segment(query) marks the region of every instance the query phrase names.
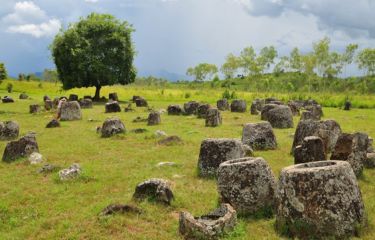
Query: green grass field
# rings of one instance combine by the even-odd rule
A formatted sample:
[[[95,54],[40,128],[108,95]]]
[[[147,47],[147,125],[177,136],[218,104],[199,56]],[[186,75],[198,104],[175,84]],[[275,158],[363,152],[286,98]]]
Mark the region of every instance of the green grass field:
[[[54,112],[43,112],[35,115],[29,114],[29,105],[36,103],[42,104],[42,98],[45,93],[51,97],[76,93],[80,96],[93,94],[94,89],[74,89],[67,92],[60,92],[58,86],[46,83],[40,88],[37,82],[15,82],[13,93],[9,94],[4,91],[7,81],[0,84],[0,96],[10,95],[17,101],[12,104],[0,104],[0,121],[14,120],[20,123],[20,136],[30,131],[36,132],[40,151],[48,162],[65,168],[74,163],[79,163],[83,169],[84,177],[73,181],[63,183],[58,180],[57,172],[44,176],[36,172],[40,166],[30,165],[21,160],[10,164],[0,163],[0,239],[149,239],[180,239],[178,232],[178,213],[182,210],[190,211],[195,215],[204,214],[218,205],[218,197],[215,180],[197,178],[197,163],[200,145],[203,139],[211,137],[241,138],[243,124],[260,121],[260,117],[244,113],[223,112],[223,125],[216,128],[205,128],[204,120],[191,116],[169,116],[163,113],[161,125],[149,127],[144,123],[133,123],[132,120],[138,116],[147,117],[148,113],[145,108],[137,108],[135,112],[128,113],[104,114],[104,104],[96,104],[93,109],[82,109],[83,117],[82,121],[62,122],[62,128],[46,129],[45,124],[54,117]],[[116,91],[121,100],[128,100],[134,95],[144,96],[152,107],[166,109],[169,104],[176,103],[181,104],[190,100],[206,101],[213,104],[220,98],[222,90],[153,89],[130,86],[124,87],[105,87],[101,94],[107,96],[109,92]],[[133,202],[132,195],[136,185],[140,182],[153,177],[169,179],[173,184],[175,200],[170,207],[146,201],[141,203]],[[348,113],[336,108],[324,108],[324,119],[334,119],[338,121],[345,132],[363,131],[375,137],[375,109],[354,109]],[[274,229],[275,219],[240,218],[236,230],[225,239],[281,239]],[[262,156],[269,164],[277,177],[281,169],[293,163],[293,159],[289,154],[295,129],[285,130],[275,130],[279,146],[276,151],[255,152],[255,156]],[[362,233],[361,239],[375,239],[375,170],[366,170],[359,181],[370,225]],[[146,128],[149,132],[141,134],[129,133],[103,140],[96,132],[96,128],[109,116],[118,116],[123,120],[128,131],[137,128]],[[131,203],[144,209],[145,213],[139,216],[130,214],[112,216],[107,218],[98,218],[99,212],[110,203]],[[178,135],[184,140],[182,145],[160,146],[152,134],[159,129],[164,131],[169,135]],[[172,167],[156,167],[157,162],[172,161],[180,165]],[[257,94],[238,92],[239,97],[244,98],[250,103]],[[27,100],[19,100],[18,95],[25,90],[32,98]],[[4,150],[6,142],[0,141],[0,152]],[[191,98],[185,99],[185,92],[191,93]],[[366,101],[373,101],[372,96],[365,96]],[[299,119],[295,117],[295,126]]]

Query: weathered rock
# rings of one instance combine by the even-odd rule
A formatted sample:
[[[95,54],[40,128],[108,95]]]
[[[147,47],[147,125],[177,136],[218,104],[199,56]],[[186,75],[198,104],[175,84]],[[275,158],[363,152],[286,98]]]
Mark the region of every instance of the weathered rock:
[[[130,132],[138,134],[144,133],[148,131],[147,129],[141,128],[136,128],[138,129],[134,129],[130,130]]]
[[[228,204],[222,204],[219,208],[205,215],[199,217],[195,217],[187,212],[180,212],[179,219],[179,231],[182,236],[186,239],[199,239],[216,240],[225,234],[233,230],[237,222],[237,216],[236,212],[233,207]]]
[[[138,116],[134,119],[133,120],[134,123],[144,122],[148,122],[148,118],[143,118],[139,116]]]
[[[346,102],[345,100],[344,109],[344,110],[349,111],[350,110],[352,106],[351,102],[347,100]]]
[[[42,174],[46,174],[54,172],[58,170],[59,168],[60,167],[50,164],[47,164],[43,165],[40,169],[39,168],[37,172]]]
[[[61,118],[60,116],[61,121],[66,121],[79,120],[82,118],[80,105],[79,104],[77,101],[73,101],[69,102],[64,102],[61,107]]]
[[[104,208],[99,215],[104,216],[112,215],[117,214],[122,214],[129,213],[140,214],[144,212],[140,209],[134,206],[121,204],[111,204]]]
[[[307,113],[303,112],[301,118],[301,120],[306,120],[310,119],[315,120],[320,120],[323,115],[322,107],[319,105],[309,105],[305,107],[305,110],[311,113]]]
[[[222,118],[219,110],[215,108],[209,108],[207,112],[205,122],[206,127],[214,127],[218,126],[222,124]]]
[[[375,153],[373,152],[369,152],[371,153],[367,153],[366,158],[364,162],[364,167],[369,168],[375,168]]]
[[[93,103],[91,99],[85,98],[86,99],[81,99],[79,102],[81,108],[84,109],[88,109],[93,108]]]
[[[183,110],[182,112],[181,106],[177,105],[169,105],[167,109],[168,113],[168,115],[178,115],[182,114]]]
[[[272,150],[277,148],[277,144],[276,137],[273,131],[271,124],[268,122],[263,122],[259,123],[250,123],[245,125],[243,129],[242,140],[243,143],[251,147],[252,149],[257,150]]]
[[[171,201],[175,198],[171,189],[171,185],[169,181],[163,179],[159,179],[153,178],[138,184],[135,189],[135,191],[133,195],[133,198],[141,200],[148,199],[153,199],[158,202],[164,203],[170,205]]]
[[[159,112],[155,111],[154,111],[150,113],[149,112],[148,121],[148,125],[157,125],[161,123],[161,117]]]
[[[268,121],[268,115],[269,111],[279,106],[275,104],[267,104],[265,105],[264,105],[261,111],[261,120],[266,121]]]
[[[280,102],[277,98],[271,97],[265,99],[265,104],[274,104],[271,102]]]
[[[320,120],[320,118],[317,118],[316,115],[312,114],[314,113],[310,111],[306,111],[302,112],[300,120],[302,121],[307,120]]]
[[[303,104],[303,108],[304,107],[315,105],[319,105],[319,104],[316,100],[312,99],[307,99],[309,100],[305,100]]]
[[[295,150],[294,151],[294,163],[296,164],[312,162],[319,161],[323,161],[327,159],[325,152],[325,149],[324,144],[321,138],[319,137],[314,136],[310,136],[303,139],[302,145],[297,146]]]
[[[174,135],[167,137],[158,141],[158,144],[161,145],[168,145],[166,146],[177,144],[182,143],[182,139],[179,137],[175,135]]]
[[[124,111],[127,112],[131,112],[136,111],[132,108],[132,104],[130,102],[127,107],[125,107]]]
[[[289,101],[288,103],[288,107],[291,109],[293,116],[299,116],[300,114],[300,109],[299,104],[293,101]]]
[[[60,127],[60,122],[58,120],[54,119],[50,121],[46,126],[46,128],[53,128]]]
[[[158,137],[166,137],[167,135],[164,131],[160,130],[156,130],[155,132],[155,136]]]
[[[31,164],[38,164],[42,162],[43,162],[43,157],[40,153],[36,152],[34,152],[29,156],[28,160],[30,163]]]
[[[245,158],[232,160],[221,163],[218,170],[218,191],[221,197],[220,199],[222,203],[229,203],[236,210],[238,214],[245,214],[243,215],[253,214],[259,211],[273,208],[274,204],[274,196],[276,185],[275,178],[268,164],[264,159],[259,157],[260,158]]]
[[[13,98],[9,97],[10,96],[6,96],[2,98],[2,103],[14,103],[14,102]]]
[[[140,96],[134,96],[133,95],[132,100],[135,104],[136,99],[141,98]]]
[[[19,95],[19,99],[23,99],[24,101],[24,99],[28,99],[29,97],[26,93],[22,93]]]
[[[44,103],[44,107],[46,111],[48,111],[52,109],[54,105],[52,100],[46,100]]]
[[[237,100],[233,100],[230,107],[231,108],[231,112],[246,112],[247,105],[245,100],[235,99]]]
[[[216,176],[217,169],[221,163],[226,161],[246,157],[246,150],[244,146],[240,140],[234,139],[225,139],[227,138],[215,139],[210,138],[202,141],[200,149],[198,164],[199,175],[203,177],[207,177]]]
[[[294,150],[296,146],[301,145],[305,137],[311,136],[315,136],[320,137],[323,141],[325,148],[325,153],[327,154],[331,152],[335,146],[338,138],[341,134],[341,130],[340,126],[336,121],[332,120],[319,121],[309,120],[300,121],[295,132],[293,144],[292,148],[291,153],[294,154]]]
[[[230,106],[228,100],[224,98],[225,99],[221,99],[217,101],[217,108],[222,111],[226,111],[230,109]]]
[[[265,101],[264,100],[256,99],[252,102],[252,104],[250,110],[251,115],[259,115],[262,110],[263,110],[263,106],[265,105]]]
[[[4,122],[0,122],[0,140],[11,140],[16,139],[19,135],[19,126],[17,122],[13,121],[6,121]]]
[[[155,165],[158,167],[163,167],[167,166],[172,167],[178,166],[179,165],[174,162],[159,162],[159,163]]]
[[[345,239],[354,234],[360,225],[364,223],[365,219],[364,205],[362,201],[361,193],[354,173],[349,163],[341,161],[321,161],[295,165],[282,169],[276,193],[277,211],[276,226],[279,231],[287,232],[291,238],[308,239]]]
[[[288,106],[280,105],[268,111],[267,116],[267,121],[269,121],[274,128],[282,128],[280,129],[289,128],[293,128],[294,125],[293,120],[293,115],[291,110]]]
[[[86,95],[82,98],[84,99],[88,99],[93,100],[92,96],[88,95]]]
[[[51,100],[49,96],[45,95],[43,97],[43,102],[45,102],[47,100]]]
[[[82,171],[82,170],[79,164],[75,163],[74,164],[69,167],[70,168],[60,170],[59,173],[59,177],[61,181],[64,181],[74,179],[80,176]]]
[[[34,105],[29,105],[29,113],[33,114],[36,113],[40,112],[41,110],[41,109],[40,105],[36,104],[32,104]]]
[[[184,110],[185,114],[189,115],[196,114],[198,106],[199,106],[199,103],[195,101],[191,101],[184,104]]]
[[[118,102],[114,101],[113,102],[109,102],[105,104],[105,113],[121,112],[121,108]]]
[[[148,105],[147,101],[143,98],[142,97],[138,97],[135,101],[136,105],[136,107],[147,107]]]
[[[78,95],[74,94],[70,94],[68,100],[71,101],[77,101],[77,103],[79,99]]]
[[[125,126],[122,121],[118,118],[116,117],[112,117],[114,118],[109,118],[105,120],[102,126],[101,131],[101,136],[105,138],[108,137],[110,137],[117,134],[124,133],[126,132]]]
[[[2,161],[7,162],[11,162],[18,159],[19,158],[27,157],[34,152],[39,152],[38,144],[37,144],[35,136],[33,134],[29,134],[17,140],[7,143],[2,159]]]
[[[109,93],[109,98],[107,99],[114,101],[119,101],[118,96],[116,92],[112,92],[114,93]]]
[[[363,165],[367,158],[368,135],[364,133],[356,133],[352,134],[342,133],[338,139],[334,149],[331,156],[331,160],[340,160],[349,162],[352,167],[354,172],[357,176],[361,175],[363,169]]]
[[[59,97],[55,97],[53,101],[53,108],[57,108],[60,100]],[[45,102],[48,100],[44,101]]]
[[[202,118],[205,119],[207,115],[208,110],[212,107],[211,106],[210,104],[199,104],[199,105],[197,109],[197,116],[198,118]]]
[[[374,152],[373,143],[373,138],[369,137],[368,139],[368,143],[367,152],[370,153]]]

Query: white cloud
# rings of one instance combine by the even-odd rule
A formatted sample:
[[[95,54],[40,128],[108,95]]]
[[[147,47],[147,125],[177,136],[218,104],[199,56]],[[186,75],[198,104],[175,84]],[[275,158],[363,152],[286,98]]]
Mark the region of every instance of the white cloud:
[[[52,36],[58,32],[61,26],[60,20],[53,18],[48,17],[45,11],[43,10],[32,1],[26,1],[22,2],[18,2],[14,5],[13,12],[3,17],[2,22],[6,24],[7,28],[7,32],[14,33],[26,34],[38,38],[46,36]]]
[[[45,36],[54,36],[59,30],[61,26],[61,22],[57,19],[52,19],[47,22],[44,22],[40,24],[27,24],[10,26],[8,29],[9,32],[14,33],[18,33],[31,35],[34,37],[39,38]]]
[[[14,11],[3,18],[3,21],[14,24],[23,24],[28,22],[31,21],[45,20],[47,17],[45,12],[32,2],[30,1],[26,1],[24,2],[17,2],[14,7]]]

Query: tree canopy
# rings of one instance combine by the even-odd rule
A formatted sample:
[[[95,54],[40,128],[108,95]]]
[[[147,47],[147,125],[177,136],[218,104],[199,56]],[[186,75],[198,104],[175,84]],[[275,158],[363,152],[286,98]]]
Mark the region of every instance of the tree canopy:
[[[6,79],[7,77],[7,71],[5,67],[4,63],[0,63],[0,81]]]
[[[59,78],[63,84],[63,89],[70,89],[76,87],[96,87],[96,90],[94,99],[100,99],[100,88],[105,85],[122,84],[128,84],[134,82],[136,75],[136,70],[133,63],[135,52],[131,36],[134,29],[128,22],[119,20],[108,14],[103,14],[93,13],[85,18],[81,18],[79,22],[70,25],[66,30],[62,30],[56,36],[50,48],[57,70]]]
[[[218,72],[216,65],[207,63],[201,63],[194,67],[191,67],[187,69],[187,73],[186,74],[195,78],[195,82],[196,81],[200,82],[205,80],[208,78],[212,78],[213,75]]]

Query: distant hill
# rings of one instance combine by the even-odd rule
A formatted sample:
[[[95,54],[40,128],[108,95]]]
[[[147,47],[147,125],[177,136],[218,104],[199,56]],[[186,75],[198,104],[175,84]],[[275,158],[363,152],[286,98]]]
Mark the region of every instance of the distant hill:
[[[153,76],[154,77],[163,78],[169,81],[174,82],[178,81],[179,80],[188,80],[189,78],[185,75],[177,73],[168,72],[168,71],[161,69],[163,70],[139,70],[138,75],[138,76],[143,77]]]

